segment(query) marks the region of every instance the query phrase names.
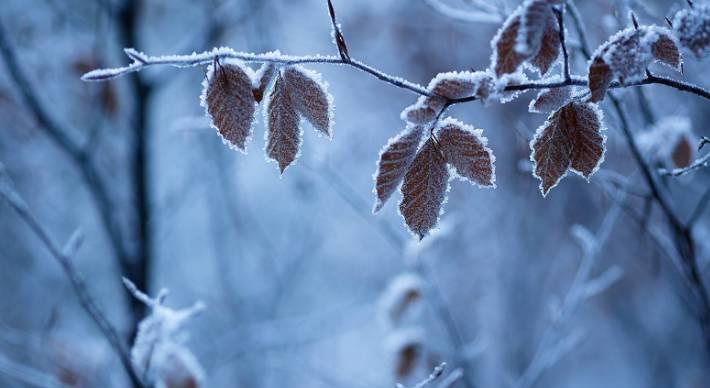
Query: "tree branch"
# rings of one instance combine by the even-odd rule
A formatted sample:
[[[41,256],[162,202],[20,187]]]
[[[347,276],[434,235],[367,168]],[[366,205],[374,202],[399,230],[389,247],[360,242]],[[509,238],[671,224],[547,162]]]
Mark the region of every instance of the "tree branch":
[[[144,387],[141,380],[135,372],[128,352],[115,329],[98,307],[88,291],[86,285],[73,264],[73,260],[64,253],[52,240],[48,233],[40,224],[31,212],[26,204],[16,191],[12,189],[10,178],[0,169],[0,179],[6,180],[5,184],[0,185],[0,195],[16,212],[43,244],[59,264],[70,282],[82,308],[86,311],[99,328],[102,334],[117,354],[128,375],[133,387],[138,388]]]
[[[710,152],[702,157],[699,158],[686,167],[682,168],[678,168],[670,170],[666,169],[659,169],[658,173],[663,176],[676,176],[674,177],[682,176],[699,169],[710,166]]]

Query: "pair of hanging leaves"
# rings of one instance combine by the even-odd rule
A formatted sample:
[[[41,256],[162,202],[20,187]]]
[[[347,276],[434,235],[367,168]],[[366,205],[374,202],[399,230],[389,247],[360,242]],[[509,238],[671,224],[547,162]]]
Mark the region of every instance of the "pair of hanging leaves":
[[[448,189],[450,178],[456,175],[482,187],[493,187],[495,182],[494,163],[495,159],[490,149],[486,147],[487,141],[481,131],[452,118],[447,118],[438,122],[429,138],[420,146],[425,129],[424,125],[411,125],[397,136],[389,141],[380,154],[375,175],[375,193],[377,197],[374,212],[378,212],[400,184],[402,196],[399,209],[409,229],[421,239],[437,224]]]
[[[281,173],[297,159],[302,139],[301,119],[305,119],[321,134],[330,137],[333,119],[332,97],[327,93],[327,87],[318,74],[298,66],[290,66],[280,69],[273,64],[265,64],[256,72],[238,62],[215,63],[209,71],[204,86],[202,100],[212,124],[226,143],[242,152],[246,152],[246,145],[252,136],[252,131],[257,105],[266,95],[265,112],[267,127],[265,152],[268,158],[277,162]],[[266,92],[271,85],[270,93]]]
[[[590,62],[588,70],[588,82],[591,93],[591,101],[598,102],[603,99],[612,81],[617,80],[622,84],[643,80],[647,75],[647,67],[654,62],[660,62],[678,71],[682,71],[682,59],[677,38],[670,30],[655,26],[642,26],[637,28],[633,27],[620,31],[597,49]]]
[[[559,57],[561,45],[559,26],[553,5],[558,5],[562,1],[550,0],[527,0],[509,16],[503,26],[498,32],[492,41],[493,54],[492,65],[495,75],[500,76],[516,72],[521,65],[528,63],[542,75],[546,74]]]

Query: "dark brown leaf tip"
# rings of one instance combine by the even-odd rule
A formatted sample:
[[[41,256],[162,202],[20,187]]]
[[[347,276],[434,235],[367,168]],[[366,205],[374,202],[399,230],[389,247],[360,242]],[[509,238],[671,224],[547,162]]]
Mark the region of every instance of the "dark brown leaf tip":
[[[210,118],[212,127],[216,128],[223,141],[232,148],[246,153],[246,145],[252,134],[252,125],[254,121],[256,105],[252,91],[252,83],[249,70],[239,62],[233,61],[225,61],[221,63],[217,61],[211,66],[203,83],[203,91],[201,97],[201,104],[205,107],[207,116]]]
[[[569,170],[581,175],[588,180],[599,167],[604,159],[606,138],[603,134],[602,112],[595,104],[587,103],[571,102],[551,114],[546,122],[538,128],[536,135],[530,142],[531,154],[534,176],[541,180],[540,189],[544,197],[556,186]]]

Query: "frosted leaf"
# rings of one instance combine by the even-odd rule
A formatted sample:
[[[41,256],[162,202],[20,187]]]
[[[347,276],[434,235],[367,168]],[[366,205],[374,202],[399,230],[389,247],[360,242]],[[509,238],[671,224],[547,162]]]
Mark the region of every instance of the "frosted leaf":
[[[540,188],[544,197],[564,177],[568,169],[579,174],[587,180],[596,171],[603,160],[605,150],[604,145],[606,138],[601,134],[602,128],[602,113],[595,104],[587,104],[571,102],[549,116],[548,120],[539,128],[530,145],[532,151],[531,158],[534,168],[534,176],[541,180]]]
[[[450,99],[457,99],[467,97],[474,95],[478,85],[478,78],[474,72],[466,71],[461,72],[452,72],[440,73],[429,82],[428,90],[433,94]]]
[[[279,74],[276,79],[270,93],[267,98],[265,111],[267,127],[266,140],[266,147],[265,149],[267,157],[277,162],[282,175],[290,164],[294,162],[298,155],[302,138],[302,132],[299,126],[300,119],[298,113],[291,95],[291,89],[283,77]]]
[[[448,189],[449,174],[444,157],[440,153],[433,139],[426,141],[417,154],[405,176],[401,190],[403,197],[399,207],[401,213],[409,229],[421,239],[437,224]]]
[[[395,364],[395,371],[398,378],[404,378],[410,375],[415,369],[424,350],[424,332],[418,328],[408,328],[398,330],[389,335],[386,340],[386,346],[393,355]]]
[[[263,98],[266,90],[278,71],[277,65],[273,63],[264,63],[254,75],[252,89],[255,100],[258,104]]]
[[[395,137],[389,140],[387,144],[380,153],[375,174],[375,186],[376,202],[373,209],[373,213],[377,213],[382,207],[399,185],[413,160],[416,154],[417,149],[420,143],[424,129],[421,125],[409,126],[409,127]]]
[[[597,102],[602,100],[610,83],[614,79],[618,79],[622,84],[640,81],[646,77],[646,68],[655,60],[670,66],[679,71],[682,63],[676,39],[668,29],[652,26],[642,26],[637,29],[633,28],[628,28],[619,32],[598,48],[592,57],[589,67],[589,82],[593,102]]]
[[[520,67],[530,55],[520,54],[515,48],[515,46],[521,23],[519,13],[514,13],[505,22],[492,41],[493,54],[491,62],[496,76],[515,72]]]
[[[529,61],[531,65],[544,75],[559,57],[560,45],[558,23],[551,7],[552,2],[541,0],[528,0],[511,14],[493,39],[492,43],[493,53],[491,61],[493,69],[497,77],[516,72],[522,64]]]
[[[212,123],[212,127],[216,128],[223,140],[232,147],[244,152],[246,151],[246,144],[251,136],[256,107],[249,74],[241,64],[236,62],[227,62],[225,63],[216,63],[208,72],[206,79],[203,83],[204,88],[201,98],[202,105],[206,107],[206,112]]]
[[[203,368],[192,353],[188,349],[181,345],[173,343],[159,344],[154,351],[154,355],[153,359],[155,374],[154,378],[156,388],[197,388],[202,386],[205,379],[205,374]]]
[[[655,125],[650,130],[642,132],[637,135],[637,142],[639,147],[653,164],[659,164],[667,168],[682,168],[686,167],[691,163],[695,156],[696,144],[696,137],[693,133],[690,118],[682,116],[671,116],[662,119]]]
[[[706,4],[696,4],[693,8],[680,10],[675,16],[673,20],[673,29],[678,38],[681,45],[691,51],[698,59],[706,57],[710,54],[710,5]]]
[[[506,88],[516,85],[522,84],[528,81],[527,75],[519,71],[518,73],[506,74],[494,81],[494,88],[488,100],[497,100],[504,104],[512,101],[525,91],[521,90],[512,90],[506,91]]]
[[[292,103],[297,112],[313,125],[313,127],[330,138],[333,119],[333,98],[327,93],[327,84],[321,78],[319,74],[299,66],[287,67],[283,72],[283,77],[284,81],[287,85]]]
[[[558,110],[560,108],[565,105],[571,100],[572,94],[572,87],[563,87],[547,89],[544,89],[540,91],[535,99],[530,102],[529,111],[535,113],[546,113]]]
[[[439,114],[445,105],[446,100],[442,97],[436,96],[429,97],[425,96],[420,96],[415,104],[411,105],[403,110],[400,115],[401,119],[409,123],[416,124],[427,124],[433,122]]]
[[[424,281],[420,276],[415,273],[402,273],[392,279],[383,293],[379,303],[382,314],[389,325],[397,325],[408,312],[417,312],[420,310],[415,305],[422,298],[424,285]]]
[[[532,55],[538,51],[544,34],[551,22],[556,24],[556,20],[550,5],[544,0],[529,0],[524,3],[521,15],[521,22],[516,39],[515,49],[518,53],[526,55]]]
[[[451,165],[459,176],[482,187],[495,187],[495,178],[494,157],[491,150],[487,147],[487,139],[482,136],[482,131],[452,118],[448,118],[438,123],[437,134],[440,148],[446,158],[447,163]]]
[[[530,64],[537,69],[541,76],[548,73],[553,64],[557,61],[560,55],[561,47],[561,43],[559,33],[559,27],[554,17],[549,21],[542,35],[538,51],[530,60]]]

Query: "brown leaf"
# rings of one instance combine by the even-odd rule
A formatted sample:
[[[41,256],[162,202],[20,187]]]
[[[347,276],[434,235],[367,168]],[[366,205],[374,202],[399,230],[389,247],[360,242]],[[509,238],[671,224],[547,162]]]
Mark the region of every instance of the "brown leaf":
[[[213,127],[217,129],[220,135],[229,145],[244,152],[246,148],[246,143],[251,136],[251,130],[256,106],[251,86],[251,80],[248,74],[240,65],[233,63],[218,64],[208,72],[202,99],[208,115],[211,119]]]
[[[299,128],[299,123],[300,119],[292,98],[289,86],[282,76],[278,74],[266,102],[267,142],[265,150],[268,158],[272,159],[278,163],[281,174],[283,174],[285,170],[296,158],[298,154],[301,142],[301,131]]]
[[[417,359],[419,358],[420,346],[416,344],[410,344],[401,348],[397,356],[397,364],[396,373],[398,378],[405,378],[411,374],[414,370],[417,363]]]
[[[257,103],[261,102],[268,86],[274,78],[279,68],[273,63],[264,63],[255,74],[253,85],[253,93],[255,100]]]
[[[652,44],[651,49],[653,57],[657,60],[679,71],[681,71],[682,60],[680,50],[674,38],[669,34],[665,34],[663,35],[659,35],[657,40]]]
[[[331,136],[332,114],[332,98],[327,92],[327,85],[322,81],[317,73],[310,71],[299,66],[287,67],[283,72],[283,76],[284,82],[288,85],[289,93],[293,106],[300,115],[313,125],[313,127],[323,134],[329,137]]]
[[[548,29],[551,23],[556,25],[556,19],[549,4],[544,0],[532,0],[524,3],[521,14],[521,27],[516,38],[516,51],[522,54],[526,54],[531,56],[538,52],[544,35]]]
[[[540,75],[545,75],[557,60],[560,54],[561,43],[559,35],[559,28],[554,16],[549,22],[543,33],[537,53],[530,59],[530,64],[539,70]]]
[[[692,8],[687,8],[680,11],[675,15],[673,22],[673,29],[681,45],[693,52],[698,59],[705,57],[710,53],[710,5],[706,4],[697,4]]]
[[[534,165],[534,176],[541,180],[540,187],[544,197],[563,178],[568,169],[581,175],[587,179],[596,171],[603,159],[605,137],[600,134],[602,127],[600,110],[593,104],[586,104],[571,102],[549,116],[547,121],[538,130],[534,138],[530,143],[532,152],[531,159]]]
[[[588,72],[588,82],[591,93],[591,102],[597,102],[603,100],[613,77],[610,67],[606,64],[602,58],[596,57],[590,64]]]
[[[557,110],[568,103],[571,99],[572,87],[562,87],[558,88],[545,89],[541,90],[535,99],[530,102],[529,111],[535,113],[548,113]]]
[[[403,110],[400,115],[403,120],[413,124],[424,124],[433,123],[445,105],[446,100],[442,97],[436,96],[426,97],[428,96],[420,96],[416,103],[411,105]]]
[[[681,136],[676,144],[674,148],[671,156],[673,163],[676,168],[684,168],[689,166],[692,160],[694,153],[693,148],[688,140],[688,138],[684,136]]]
[[[478,83],[474,72],[466,71],[468,72],[453,72],[439,73],[436,77],[432,79],[427,89],[432,93],[436,95],[451,99],[455,99],[467,97],[474,95]]]
[[[448,187],[449,175],[445,160],[439,151],[433,139],[428,139],[417,154],[405,176],[401,190],[403,197],[399,207],[401,213],[409,229],[421,239],[437,224]]]
[[[466,125],[454,119],[449,118],[442,121],[437,130],[439,145],[448,163],[453,166],[458,175],[474,183],[484,187],[491,187],[495,186],[494,163],[495,159],[490,149],[486,147],[487,139],[482,136],[482,130]]]
[[[417,125],[415,126],[410,126],[398,135],[390,140],[386,146],[381,151],[377,165],[377,170],[374,175],[376,184],[374,191],[377,197],[373,213],[377,213],[382,207],[399,185],[416,154],[424,129],[422,126]]]
[[[492,41],[494,53],[492,62],[496,76],[500,76],[504,74],[509,74],[515,72],[519,66],[523,64],[529,55],[520,54],[515,50],[516,42],[520,25],[520,16],[516,14],[512,14],[506,21]]]

